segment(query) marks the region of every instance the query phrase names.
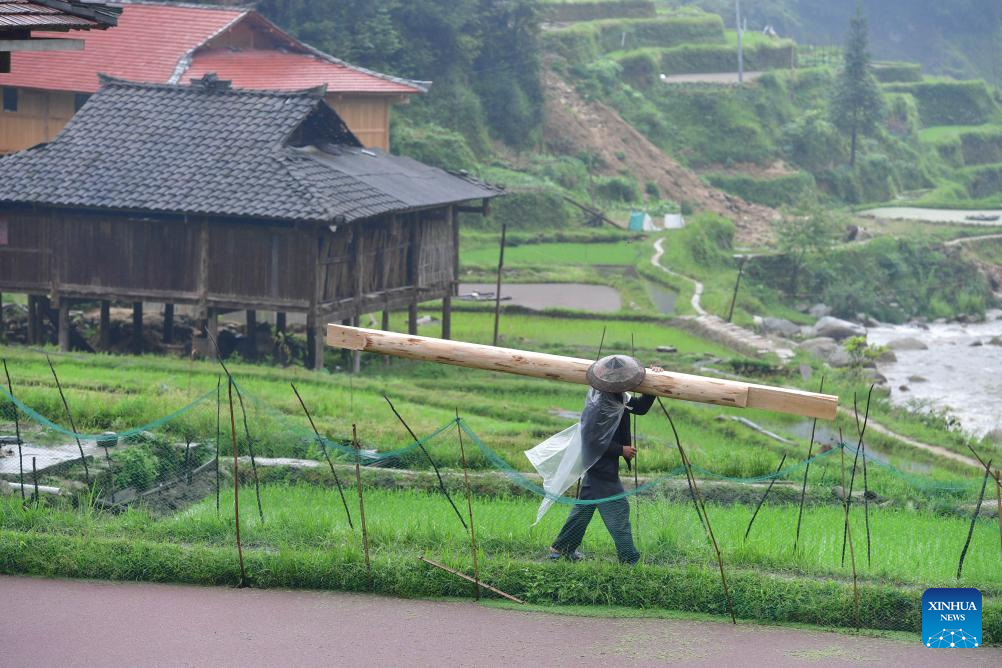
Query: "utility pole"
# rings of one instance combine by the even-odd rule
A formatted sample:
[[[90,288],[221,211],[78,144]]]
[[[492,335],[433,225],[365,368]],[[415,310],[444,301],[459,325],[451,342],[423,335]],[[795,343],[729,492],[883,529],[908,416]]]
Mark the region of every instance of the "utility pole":
[[[736,12],[736,25],[738,52],[738,84],[743,86],[744,72],[743,43],[743,36],[742,19],[740,5],[740,0],[735,0]]]

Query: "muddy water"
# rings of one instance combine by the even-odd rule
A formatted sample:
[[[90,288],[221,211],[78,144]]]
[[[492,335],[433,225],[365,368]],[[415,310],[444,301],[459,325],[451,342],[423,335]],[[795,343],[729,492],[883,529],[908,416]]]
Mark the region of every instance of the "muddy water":
[[[501,293],[503,298],[508,298],[505,303],[513,304],[535,310],[542,310],[548,308],[562,308],[577,309],[603,313],[614,313],[621,309],[622,301],[619,291],[608,286],[572,283],[562,284],[506,284],[502,285]],[[459,286],[460,294],[479,293],[495,293],[496,286],[492,284],[482,284],[464,283]]]
[[[966,431],[980,435],[1002,427],[1002,345],[989,343],[995,337],[1002,337],[1002,311],[989,312],[987,322],[976,324],[945,323],[928,325],[928,329],[910,325],[886,325],[868,330],[870,344],[885,345],[897,339],[912,338],[922,340],[929,350],[896,350],[897,363],[881,365],[880,371],[888,378],[892,402],[901,405],[916,405],[927,408],[945,409],[957,417]]]

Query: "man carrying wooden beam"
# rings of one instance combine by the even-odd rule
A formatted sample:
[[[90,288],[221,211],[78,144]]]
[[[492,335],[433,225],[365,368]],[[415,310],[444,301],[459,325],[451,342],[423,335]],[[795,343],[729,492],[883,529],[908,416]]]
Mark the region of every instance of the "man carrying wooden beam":
[[[578,501],[597,501],[624,494],[625,490],[619,476],[620,458],[624,458],[629,466],[636,453],[631,437],[630,415],[646,415],[656,399],[650,395],[628,396],[628,392],[641,386],[647,371],[633,358],[615,354],[598,361],[586,372],[590,385],[580,423],[573,438],[580,439],[580,448],[571,447],[562,452],[557,471],[580,473],[584,470]],[[579,503],[574,505],[566,522],[551,547],[549,558],[579,560],[582,556],[578,549],[597,508],[614,541],[620,562],[633,565],[639,561],[640,555],[633,541],[629,505],[626,497],[599,503]],[[574,482],[571,478],[557,483],[561,493]],[[549,505],[544,502],[540,516]],[[568,462],[567,458],[576,458],[581,461]],[[651,371],[660,372],[660,368],[652,367]]]

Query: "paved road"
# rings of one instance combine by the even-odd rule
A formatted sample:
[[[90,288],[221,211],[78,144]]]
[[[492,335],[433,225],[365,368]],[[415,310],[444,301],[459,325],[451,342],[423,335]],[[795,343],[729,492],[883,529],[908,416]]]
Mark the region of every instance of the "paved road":
[[[602,666],[617,665],[762,666],[844,665],[905,666],[1002,666],[1002,648],[948,650],[927,650],[922,644],[773,627],[703,621],[596,619],[494,609],[472,603],[404,600],[364,595],[323,592],[299,592],[0,577],[4,616],[0,629],[0,664],[10,668],[37,666],[210,666],[214,667],[372,665],[456,666]]]
[[[937,223],[989,226],[998,226],[1002,223],[1002,219],[994,221],[971,221],[966,218],[973,215],[992,216],[1002,216],[1002,210],[969,210],[935,209],[908,207],[884,207],[858,212],[860,216],[882,219],[903,220],[912,220]]]

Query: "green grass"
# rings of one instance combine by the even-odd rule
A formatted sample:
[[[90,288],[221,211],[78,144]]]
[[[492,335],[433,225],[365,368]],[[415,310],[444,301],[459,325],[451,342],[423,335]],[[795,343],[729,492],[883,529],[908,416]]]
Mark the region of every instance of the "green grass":
[[[535,604],[607,605],[688,610],[719,614],[725,611],[711,551],[690,504],[643,501],[637,535],[645,560],[627,579],[615,560],[612,542],[596,520],[582,545],[590,558],[580,564],[549,564],[541,558],[567,511],[554,508],[534,530],[527,531],[537,505],[532,499],[475,500],[482,578]],[[211,499],[170,518],[156,520],[136,509],[117,516],[40,508],[23,511],[15,500],[0,500],[0,572],[222,584],[236,580],[230,491],[223,490],[223,512],[217,515]],[[836,506],[807,508],[799,553],[792,554],[793,506],[763,507],[749,542],[741,542],[751,508],[709,504],[709,512],[728,567],[732,594],[739,617],[845,626],[851,623],[850,565],[839,566],[842,513]],[[267,521],[263,525],[251,511],[242,516],[242,532],[251,581],[256,585],[367,590],[359,534],[347,529],[335,490],[281,485],[262,489]],[[873,567],[866,564],[861,513],[853,521],[865,627],[914,631],[918,622],[918,596],[926,586],[954,585],[955,556],[966,534],[966,521],[905,511],[872,510]],[[376,591],[407,596],[464,596],[469,586],[444,574],[426,570],[415,558],[422,554],[468,571],[467,538],[448,505],[439,494],[370,490],[365,496]],[[994,601],[1002,591],[994,524],[979,522],[960,584],[979,587],[987,597],[986,630],[998,634]]]
[[[632,265],[636,263],[639,253],[647,251],[648,243],[641,241],[633,241],[627,240],[614,243],[576,243],[521,245],[507,248],[505,254],[505,266],[512,267],[543,265]],[[497,267],[499,249],[495,246],[478,248],[462,252],[462,267]]]

